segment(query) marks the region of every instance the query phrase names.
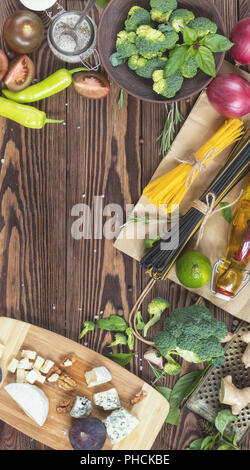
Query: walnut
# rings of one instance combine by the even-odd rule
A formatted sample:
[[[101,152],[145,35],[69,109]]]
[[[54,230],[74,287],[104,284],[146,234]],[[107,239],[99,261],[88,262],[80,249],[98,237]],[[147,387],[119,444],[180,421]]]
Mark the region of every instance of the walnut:
[[[57,413],[61,414],[65,414],[70,412],[72,408],[74,400],[73,398],[68,398],[70,399],[66,399],[59,402],[56,408]]]
[[[46,376],[47,381],[52,375],[57,374],[58,374],[58,376],[62,373],[61,369],[56,365],[54,365],[49,371]]]
[[[59,387],[66,391],[70,391],[76,389],[77,387],[77,382],[71,377],[65,373],[64,373],[60,375],[57,383]]]
[[[63,359],[64,360],[60,363],[60,367],[71,367],[75,362],[77,358],[77,356],[73,353],[69,354]]]

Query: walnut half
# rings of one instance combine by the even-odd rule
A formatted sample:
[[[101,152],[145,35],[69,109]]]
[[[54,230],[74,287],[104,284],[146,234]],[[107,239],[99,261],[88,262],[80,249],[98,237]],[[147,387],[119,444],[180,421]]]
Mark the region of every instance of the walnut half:
[[[57,413],[61,414],[65,414],[70,412],[72,408],[74,400],[73,398],[68,398],[70,399],[66,399],[59,402],[56,408]]]
[[[77,387],[77,383],[73,378],[68,375],[64,373],[60,375],[57,382],[59,388],[60,388],[66,391],[70,391],[76,389]]]

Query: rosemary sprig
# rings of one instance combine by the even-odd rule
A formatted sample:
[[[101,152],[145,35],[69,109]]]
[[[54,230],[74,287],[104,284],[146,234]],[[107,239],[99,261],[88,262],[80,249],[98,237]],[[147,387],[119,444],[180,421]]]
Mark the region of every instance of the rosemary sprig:
[[[155,378],[151,383],[153,384],[151,385],[155,385],[159,380],[163,379],[166,375],[165,371],[156,367],[152,364],[149,362],[148,362],[154,374]]]
[[[165,105],[167,113],[168,113],[167,116],[165,124],[162,132],[158,138],[157,141],[161,139],[160,154],[163,156],[165,156],[167,152],[170,148],[173,140],[176,128],[177,125],[183,121],[183,118],[179,111],[178,102],[176,102],[171,104],[171,107],[169,111],[167,105]]]
[[[119,110],[124,106],[125,100],[125,96],[124,91],[125,90],[121,89],[119,98],[118,103],[118,108]]]

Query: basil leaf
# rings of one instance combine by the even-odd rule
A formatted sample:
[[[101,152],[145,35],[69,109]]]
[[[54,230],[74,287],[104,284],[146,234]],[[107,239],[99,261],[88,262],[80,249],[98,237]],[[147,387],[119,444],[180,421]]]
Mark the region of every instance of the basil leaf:
[[[199,68],[205,73],[215,78],[216,74],[215,62],[213,54],[211,50],[204,46],[200,46],[200,47],[196,52],[194,57]]]
[[[231,446],[228,444],[222,444],[216,449],[219,450],[237,450],[235,449]]]
[[[121,58],[121,57],[118,52],[113,53],[110,57],[110,61],[113,67],[116,67],[124,63],[125,63],[126,59]]]
[[[184,399],[188,397],[196,387],[203,376],[203,371],[193,371],[189,373],[182,376],[176,383],[173,388],[171,396],[171,402],[173,406],[180,406]]]
[[[179,419],[181,410],[179,408],[175,407],[171,407],[171,403],[170,406],[170,410],[168,415],[166,419],[166,423],[177,426],[179,423]]]
[[[97,320],[96,325],[101,329],[109,331],[125,331],[127,328],[127,324],[125,320],[121,317],[116,315],[111,315],[111,316]]]
[[[192,29],[187,26],[185,26],[183,30],[183,39],[185,44],[190,45],[194,44],[198,37],[198,35],[196,31]]]
[[[187,450],[200,450],[201,448],[202,443],[204,439],[205,438],[199,438],[191,442]]]
[[[170,401],[170,396],[172,392],[172,389],[169,388],[164,386],[155,386],[155,389],[166,398],[166,400]]]
[[[224,433],[225,429],[230,422],[237,421],[238,417],[232,414],[230,410],[228,409],[227,409],[220,411],[217,415],[215,421],[215,426],[222,436]]]
[[[217,436],[216,435],[214,436],[208,436],[204,438],[200,448],[200,450],[212,450],[214,446]]]
[[[232,214],[231,207],[227,207],[228,205],[228,203],[226,202],[222,202],[220,205],[221,208],[222,206],[222,210],[221,212],[225,220],[229,223],[233,222],[232,221]]]
[[[108,4],[110,0],[97,0],[96,3],[96,4],[102,8],[106,8],[106,7]]]
[[[134,354],[132,353],[127,354],[123,353],[117,353],[115,354],[104,354],[104,356],[110,359],[120,365],[124,367],[124,366],[128,365],[132,358]]]
[[[170,54],[169,59],[164,69],[164,73],[165,77],[171,76],[172,75],[176,73],[180,68],[184,62],[186,57],[187,49],[188,51],[188,46],[184,45],[181,45],[172,50]]]
[[[234,44],[227,38],[221,35],[217,34],[208,34],[201,42],[201,44],[209,48],[212,52],[216,53],[217,52],[223,52],[228,50],[231,49]]]

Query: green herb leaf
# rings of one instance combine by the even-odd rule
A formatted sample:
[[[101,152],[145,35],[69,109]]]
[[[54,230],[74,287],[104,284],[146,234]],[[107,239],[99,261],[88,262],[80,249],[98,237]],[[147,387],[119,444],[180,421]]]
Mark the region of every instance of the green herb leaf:
[[[208,436],[204,438],[201,444],[201,446],[200,450],[212,450],[215,444],[216,438],[217,440],[217,435],[213,436]]]
[[[238,418],[234,415],[233,415],[229,409],[227,409],[220,411],[217,415],[215,421],[215,425],[217,429],[220,433],[223,436],[225,429],[230,422],[237,421]]]
[[[106,7],[108,4],[110,0],[97,0],[96,3],[96,4],[102,8],[106,8]]]
[[[185,26],[183,30],[183,39],[185,44],[190,45],[194,44],[198,37],[198,35],[196,31],[192,29],[187,26]]]
[[[221,205],[219,206],[223,209],[222,210],[221,212],[225,220],[229,223],[233,222],[232,221],[232,212],[231,207],[228,207],[229,204],[227,202],[223,202],[219,204]]]
[[[204,374],[204,371],[193,371],[191,372],[186,374],[181,377],[180,378],[176,383],[173,388],[171,396],[171,401],[172,405],[176,406],[180,406],[185,399],[192,393],[199,383],[202,378]]]
[[[216,449],[219,450],[236,450],[236,449],[228,444],[222,444]]]
[[[117,353],[115,354],[104,354],[104,356],[110,359],[115,362],[124,367],[129,364],[134,354],[132,353],[124,354],[126,353]]]
[[[111,315],[111,316],[97,320],[96,325],[101,329],[109,331],[125,331],[127,328],[127,324],[125,320],[121,317],[116,315]]]
[[[172,394],[172,389],[169,388],[164,386],[157,386],[155,387],[158,392],[166,398],[166,400],[170,401],[171,392]]]
[[[200,46],[200,47],[195,53],[195,59],[198,66],[203,72],[210,76],[215,77],[216,75],[215,61],[214,56],[211,50],[204,46]]]
[[[205,38],[200,41],[201,44],[209,48],[212,52],[216,53],[217,52],[223,52],[228,50],[231,49],[234,44],[227,38],[221,35],[217,34],[210,34],[206,36],[205,37]]]
[[[155,380],[153,381],[153,385],[157,383],[160,380],[166,376],[164,375],[166,375],[164,370],[162,369],[160,369],[156,367],[152,364],[149,361],[148,363],[152,370],[155,376]]]
[[[121,58],[121,57],[118,52],[113,53],[110,57],[110,61],[113,67],[116,67],[124,63],[126,59]]]
[[[204,439],[205,438],[199,438],[191,442],[187,450],[201,450],[201,446]]]
[[[166,423],[173,425],[178,426],[179,422],[180,415],[181,411],[178,407],[171,407],[171,403],[169,413],[166,419]]]
[[[169,59],[164,69],[164,73],[165,77],[171,76],[172,75],[176,73],[180,68],[184,62],[186,57],[186,54],[188,50],[188,46],[186,44],[176,47],[170,53]]]

